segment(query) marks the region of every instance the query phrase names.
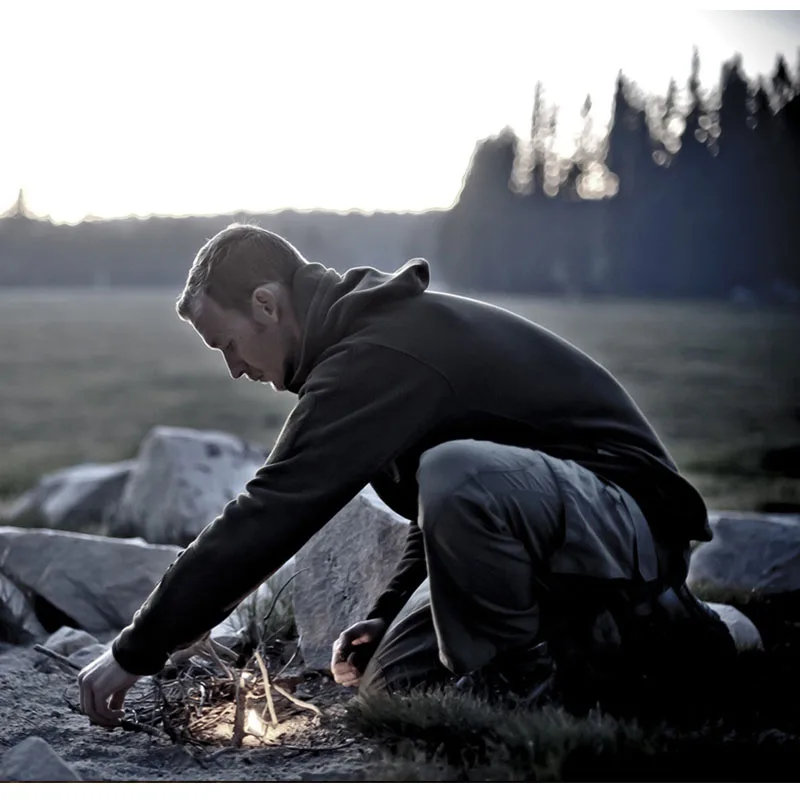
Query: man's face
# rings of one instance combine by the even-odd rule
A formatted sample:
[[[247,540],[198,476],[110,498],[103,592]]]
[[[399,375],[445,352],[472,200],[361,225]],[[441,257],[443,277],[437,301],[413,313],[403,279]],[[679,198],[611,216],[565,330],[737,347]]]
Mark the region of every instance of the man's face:
[[[280,308],[276,294],[263,288],[254,293],[252,308],[247,311],[221,308],[216,302],[207,296],[202,299],[197,317],[192,324],[208,347],[221,351],[232,378],[237,379],[243,375],[254,381],[271,382],[276,390],[284,391],[284,366],[289,350],[295,342],[295,327],[293,317]]]

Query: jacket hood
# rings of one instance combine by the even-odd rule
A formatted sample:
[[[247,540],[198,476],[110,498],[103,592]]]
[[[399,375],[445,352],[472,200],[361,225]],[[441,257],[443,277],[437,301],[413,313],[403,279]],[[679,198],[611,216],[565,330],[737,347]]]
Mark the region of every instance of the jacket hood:
[[[292,284],[292,299],[296,316],[302,332],[299,352],[286,363],[285,386],[291,392],[298,393],[311,371],[326,349],[335,344],[351,332],[355,321],[366,313],[371,313],[381,305],[422,294],[430,284],[430,267],[426,260],[419,258],[409,261],[392,274],[367,266],[348,269],[343,275],[319,263],[309,263],[297,269]]]

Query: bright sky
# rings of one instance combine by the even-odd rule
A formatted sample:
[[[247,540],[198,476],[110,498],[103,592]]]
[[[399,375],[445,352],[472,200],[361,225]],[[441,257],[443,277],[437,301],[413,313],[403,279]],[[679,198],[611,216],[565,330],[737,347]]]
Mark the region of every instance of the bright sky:
[[[578,4],[460,0],[284,0],[280,2],[174,2],[170,0],[35,2],[0,2],[0,211],[11,204],[22,186],[31,210],[59,221],[77,221],[87,215],[207,214],[294,208],[419,210],[453,204],[476,142],[509,124],[524,133],[528,128],[536,80],[544,82],[548,100],[563,106],[562,130],[573,124],[588,91],[605,123],[619,67],[648,90],[664,91],[672,75],[683,85],[688,75],[693,44],[699,44],[705,85],[716,83],[721,62],[739,50],[748,74],[770,72],[780,51],[795,70],[800,39],[800,12],[702,12],[684,8],[668,13],[662,3],[645,12],[604,5],[605,15]]]

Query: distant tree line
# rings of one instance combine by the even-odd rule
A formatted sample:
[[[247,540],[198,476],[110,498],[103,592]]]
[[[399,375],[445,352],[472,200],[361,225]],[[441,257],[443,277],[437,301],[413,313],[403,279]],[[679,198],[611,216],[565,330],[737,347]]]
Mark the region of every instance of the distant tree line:
[[[341,270],[354,266],[370,264],[391,272],[407,259],[435,251],[440,219],[444,212],[428,212],[424,214],[305,212],[289,210],[271,214],[237,214],[226,216],[133,218],[84,222],[74,225],[58,225],[32,218],[19,201],[0,222],[0,286],[55,287],[89,286],[112,287],[181,286],[194,256],[205,241],[234,220],[258,224],[285,236],[309,258]]]
[[[791,78],[783,57],[770,78],[747,83],[738,56],[723,65],[719,86],[704,95],[699,82],[699,57],[696,50],[686,91],[681,93],[673,80],[665,97],[644,97],[624,75],[618,76],[609,133],[601,137],[592,132],[591,98],[587,98],[582,111],[584,126],[571,159],[560,157],[554,150],[558,108],[545,108],[541,84],[536,89],[530,135],[526,142],[508,130],[481,143],[475,152],[457,203],[442,221],[439,256],[452,280],[471,289],[552,294],[678,297],[766,297],[800,300],[800,80]]]
[[[245,217],[290,238],[307,256],[339,269],[367,263],[392,271],[409,257],[426,256],[434,263],[434,276],[452,289],[566,295],[800,299],[800,258],[796,255],[800,212],[800,75],[792,77],[782,57],[771,76],[748,83],[738,56],[723,65],[718,87],[704,93],[699,80],[699,56],[695,50],[691,74],[684,90],[673,81],[663,97],[644,96],[622,73],[618,76],[609,130],[597,132],[590,96],[582,108],[583,126],[568,157],[556,151],[558,108],[547,104],[542,84],[536,85],[530,135],[522,138],[507,129],[477,145],[456,203],[449,211],[416,214],[305,212],[288,211]],[[179,286],[198,247],[234,217],[161,218],[91,221],[69,227],[31,218],[21,198],[0,220],[0,286]]]

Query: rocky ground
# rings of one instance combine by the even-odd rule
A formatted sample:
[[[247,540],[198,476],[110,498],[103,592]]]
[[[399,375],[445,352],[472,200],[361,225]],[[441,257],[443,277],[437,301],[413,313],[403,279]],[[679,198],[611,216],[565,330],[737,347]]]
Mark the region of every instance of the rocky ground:
[[[316,725],[311,714],[299,714],[285,725],[277,742],[267,745],[247,735],[240,748],[230,748],[223,739],[203,747],[175,744],[162,732],[158,735],[118,729],[110,730],[92,725],[86,717],[71,709],[78,699],[75,677],[60,668],[46,674],[35,668],[34,649],[0,644],[0,706],[3,710],[0,728],[0,755],[31,736],[42,737],[81,779],[88,781],[356,781],[364,779],[373,750],[362,737],[347,728],[342,719],[343,709],[353,692],[335,686],[330,680],[317,676],[312,679],[311,692],[323,715]],[[133,691],[129,705],[136,709],[138,699]]]
[[[324,672],[298,667],[283,672],[284,659],[270,660],[278,647],[262,649],[275,671],[271,681],[323,712],[320,716],[273,693],[278,728],[262,737],[245,735],[240,747],[232,746],[235,703],[213,698],[199,724],[179,729],[195,741],[175,743],[161,722],[153,722],[154,705],[145,678],[129,693],[127,712],[149,731],[98,728],[76,710],[78,695],[74,672],[28,647],[0,644],[0,778],[10,750],[37,736],[83,781],[381,781],[524,780],[750,781],[795,780],[800,748],[800,694],[796,679],[800,663],[800,598],[794,595],[781,602],[749,603],[746,608],[764,635],[765,651],[741,654],[725,668],[687,658],[693,690],[677,689],[672,700],[657,690],[651,712],[631,700],[626,688],[612,701],[621,709],[612,714],[593,709],[570,713],[553,704],[538,710],[487,704],[450,691],[357,706],[353,691],[336,686]],[[256,686],[250,706],[268,719],[263,692]],[[164,686],[173,673],[160,676]]]
[[[540,710],[489,707],[461,694],[430,695],[364,706],[352,703],[354,692],[334,685],[326,671],[333,639],[371,607],[390,578],[406,540],[408,523],[382,504],[372,490],[364,490],[211,633],[241,661],[259,647],[271,680],[300,700],[318,707],[322,714],[274,694],[276,724],[266,730],[257,726],[270,716],[259,665],[236,663],[236,668],[252,674],[244,696],[256,704],[255,730],[235,746],[235,685],[223,672],[175,672],[178,677],[139,682],[127,705],[139,727],[111,730],[94,727],[77,710],[76,671],[33,649],[37,642],[82,665],[94,659],[128,621],[193,534],[218,513],[223,494],[253,468],[253,449],[222,434],[161,427],[149,435],[135,464],[85,465],[51,474],[15,504],[14,527],[0,526],[0,779],[53,779],[72,774],[89,781],[402,780],[584,780],[591,776],[621,780],[772,779],[792,771],[800,753],[800,515],[712,512],[714,539],[693,549],[687,583],[697,597],[714,605],[741,653],[736,663],[712,664],[702,655],[703,642],[678,637],[670,651],[688,681],[671,693],[644,681],[654,703],[647,713],[627,679],[606,697],[602,719],[566,705]],[[80,534],[63,528],[113,533],[116,523],[135,539]],[[249,724],[253,706],[242,705]]]

